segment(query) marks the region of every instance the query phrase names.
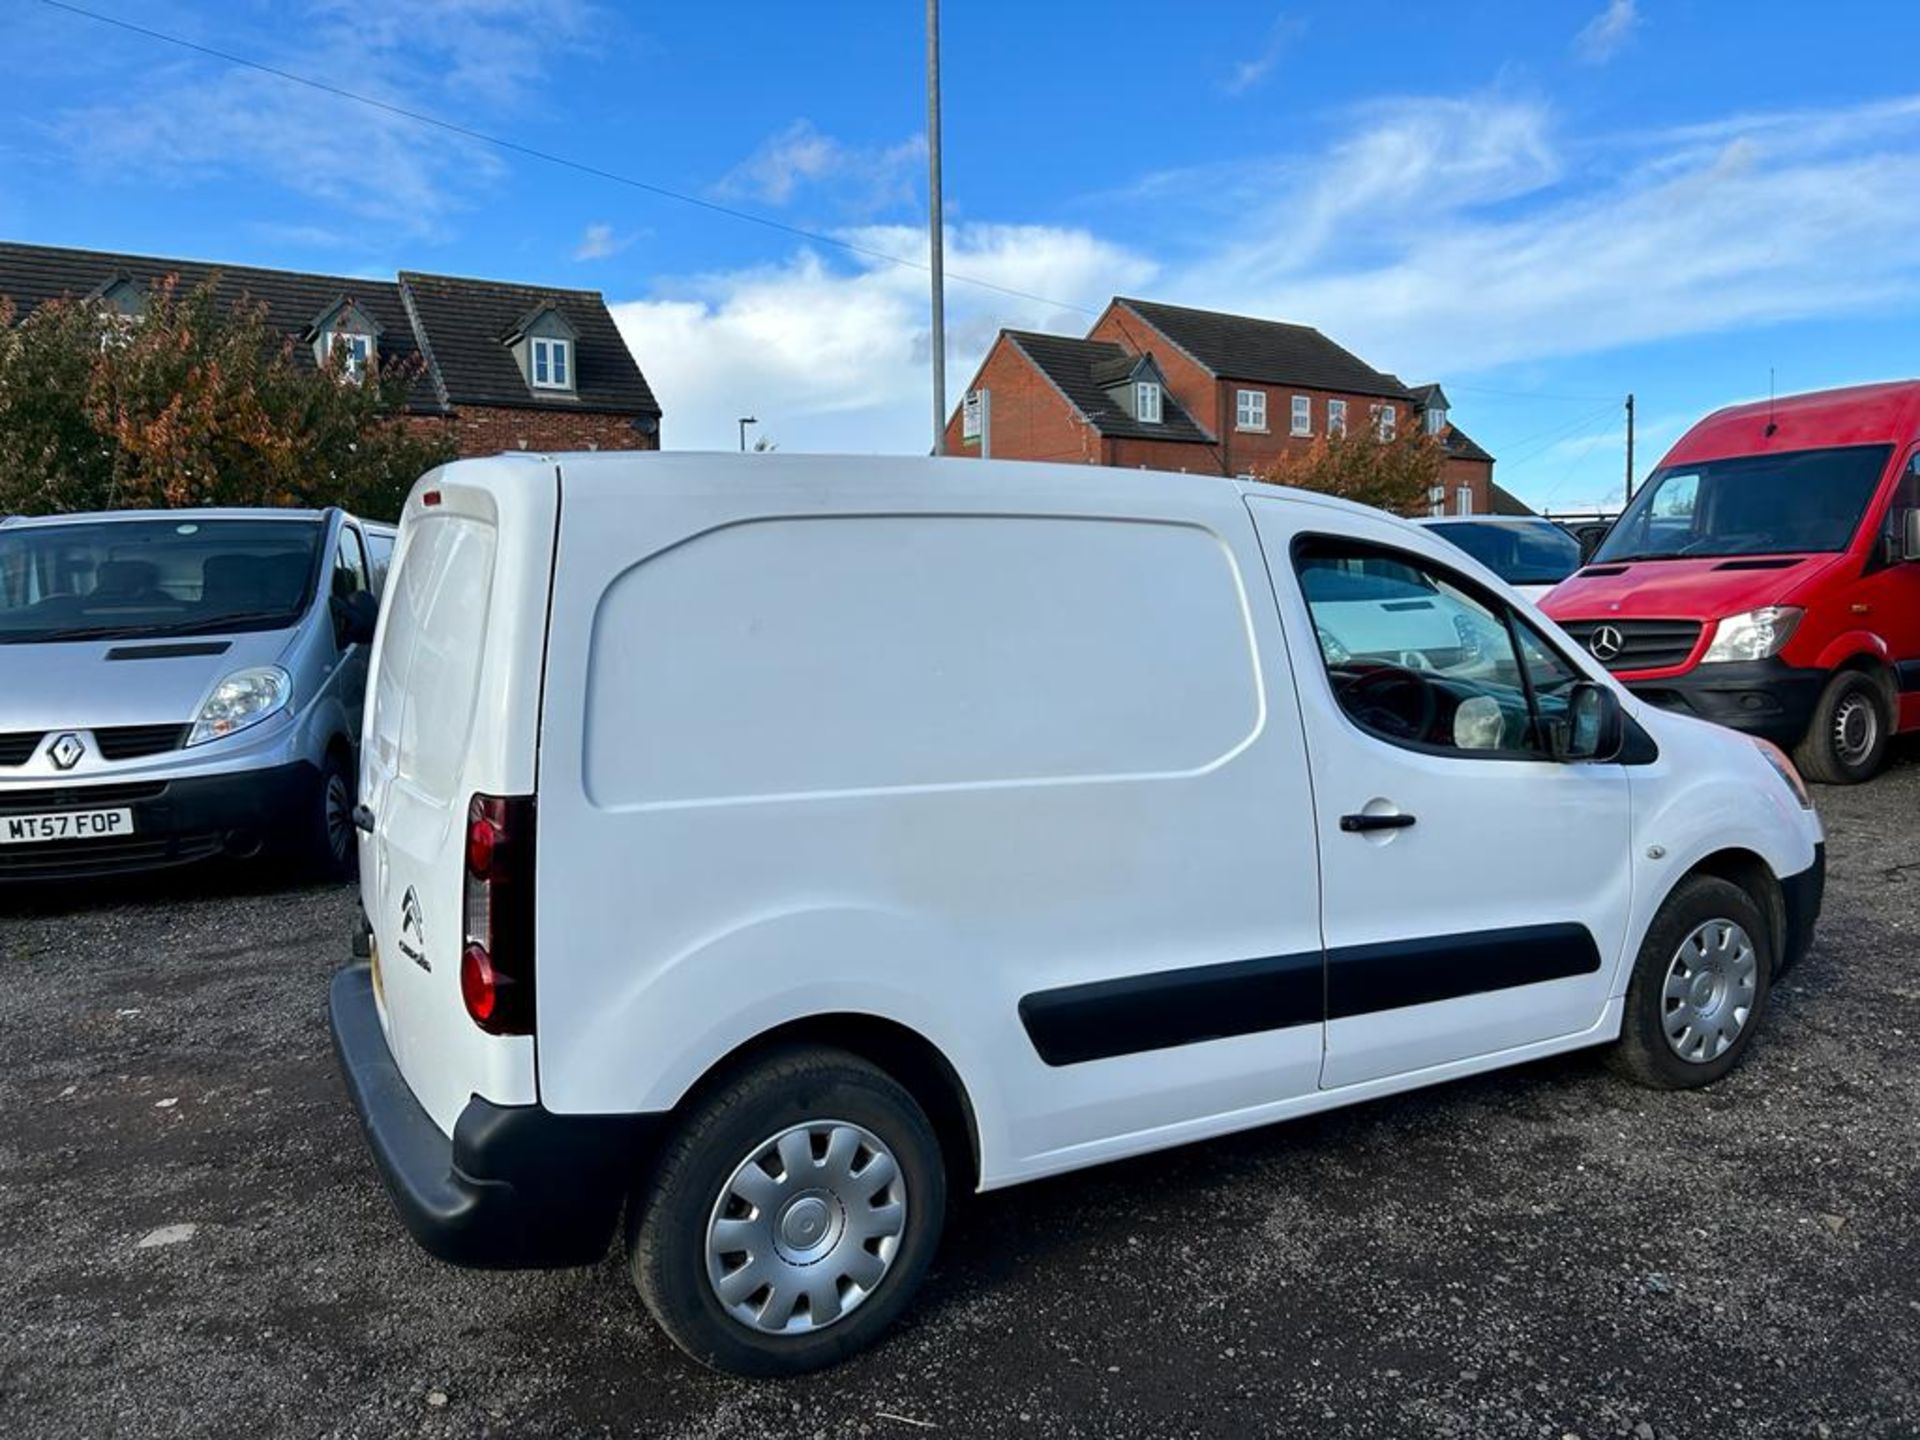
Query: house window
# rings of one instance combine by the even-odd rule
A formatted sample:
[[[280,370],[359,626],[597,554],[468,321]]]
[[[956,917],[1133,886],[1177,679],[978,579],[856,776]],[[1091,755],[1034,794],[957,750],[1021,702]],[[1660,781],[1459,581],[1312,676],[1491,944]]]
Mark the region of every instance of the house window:
[[[1446,512],[1446,488],[1444,484],[1435,484],[1430,487],[1428,500],[1429,504],[1429,516],[1444,516]]]
[[[1425,430],[1428,435],[1437,436],[1444,432],[1448,424],[1448,411],[1441,407],[1432,407],[1425,412]]]
[[[1156,424],[1162,421],[1162,397],[1161,386],[1154,382],[1143,381],[1136,384],[1136,417],[1140,422]]]
[[[1396,417],[1395,408],[1390,404],[1377,404],[1371,407],[1371,414],[1377,438],[1382,441],[1390,441],[1395,437]]]
[[[1471,515],[1473,511],[1473,491],[1471,486],[1467,485],[1456,486],[1455,494],[1456,514],[1461,515]]]
[[[1264,391],[1239,389],[1236,398],[1236,426],[1239,430],[1264,432],[1267,428],[1266,404],[1267,397]]]
[[[1330,399],[1327,404],[1327,430],[1329,435],[1345,435],[1347,426],[1347,402],[1342,399]]]
[[[343,378],[357,382],[364,378],[373,353],[372,336],[362,333],[338,331],[329,335],[327,341],[327,353],[331,354],[336,344],[341,348],[343,360]]]
[[[1304,395],[1292,395],[1291,400],[1290,433],[1295,436],[1304,436],[1311,434],[1311,397]]]
[[[532,367],[532,384],[535,388],[572,389],[571,372],[570,341],[558,338],[535,337],[530,340]]]

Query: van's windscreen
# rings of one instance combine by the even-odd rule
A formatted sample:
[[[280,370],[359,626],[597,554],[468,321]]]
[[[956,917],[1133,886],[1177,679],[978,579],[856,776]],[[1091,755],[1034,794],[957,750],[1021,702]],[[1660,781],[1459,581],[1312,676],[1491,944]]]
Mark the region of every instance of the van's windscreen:
[[[1840,551],[1847,547],[1886,468],[1891,446],[1871,445],[1745,456],[1666,467],[1653,473],[1592,558],[1592,563],[1689,557],[1710,557]]]
[[[184,516],[177,519],[101,520],[0,529],[0,643],[214,634],[284,628],[303,612],[311,594],[324,527],[319,519],[195,519]]]
[[[1551,585],[1567,578],[1580,564],[1580,543],[1556,525],[1543,522],[1492,520],[1453,521],[1430,527],[1512,585]]]

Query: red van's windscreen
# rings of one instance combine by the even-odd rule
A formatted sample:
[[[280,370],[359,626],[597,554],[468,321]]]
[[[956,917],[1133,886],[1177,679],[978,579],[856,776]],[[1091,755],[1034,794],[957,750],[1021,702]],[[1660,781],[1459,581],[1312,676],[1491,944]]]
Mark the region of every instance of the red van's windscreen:
[[[1737,457],[1662,468],[1648,479],[1589,563],[1689,557],[1711,557],[1840,551],[1847,547],[1886,468],[1891,446],[1869,445]]]

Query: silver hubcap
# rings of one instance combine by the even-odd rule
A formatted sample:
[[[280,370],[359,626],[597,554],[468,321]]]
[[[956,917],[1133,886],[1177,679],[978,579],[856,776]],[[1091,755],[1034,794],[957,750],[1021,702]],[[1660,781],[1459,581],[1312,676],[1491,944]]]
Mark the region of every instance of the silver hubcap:
[[[1663,989],[1663,1028],[1670,1046],[1683,1060],[1702,1064],[1718,1058],[1733,1045],[1752,1013],[1758,978],[1758,958],[1748,933],[1735,922],[1715,919],[1697,926],[1680,946],[1670,963]]]
[[[1845,765],[1858,765],[1870,755],[1877,741],[1879,720],[1876,707],[1866,696],[1855,694],[1845,698],[1835,710],[1832,731],[1832,741],[1836,755]]]
[[[739,1164],[720,1192],[709,1221],[706,1245],[707,1272],[714,1293],[735,1320],[764,1333],[795,1333],[816,1330],[840,1320],[873,1293],[895,1260],[905,1228],[907,1197],[899,1165],[887,1145],[865,1128],[843,1121],[821,1120],[790,1127],[760,1144]]]
[[[325,820],[328,842],[335,857],[344,858],[348,851],[352,824],[351,813],[352,801],[346,780],[338,775],[330,775],[327,780],[325,796]]]

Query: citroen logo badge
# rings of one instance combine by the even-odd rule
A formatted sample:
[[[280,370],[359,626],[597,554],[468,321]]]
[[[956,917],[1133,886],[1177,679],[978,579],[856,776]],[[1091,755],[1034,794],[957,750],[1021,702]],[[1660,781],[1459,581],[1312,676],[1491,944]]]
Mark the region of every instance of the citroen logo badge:
[[[49,757],[56,768],[63,771],[71,771],[85,755],[85,746],[78,736],[70,732],[60,735],[49,749]]]
[[[1604,624],[1594,629],[1587,646],[1595,658],[1605,663],[1618,657],[1624,648],[1624,638],[1621,631],[1614,625]]]

